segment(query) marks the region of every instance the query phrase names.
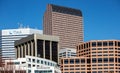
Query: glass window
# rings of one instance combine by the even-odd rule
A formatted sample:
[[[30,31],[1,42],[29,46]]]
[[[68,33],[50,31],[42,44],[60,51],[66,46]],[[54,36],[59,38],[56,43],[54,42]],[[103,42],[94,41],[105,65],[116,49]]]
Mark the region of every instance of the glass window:
[[[92,48],[92,50],[96,50],[96,48]]]
[[[107,46],[107,42],[103,42],[103,46]]]
[[[70,59],[70,64],[74,64],[74,59]]]
[[[92,42],[92,47],[96,47],[96,42]]]
[[[108,62],[108,58],[104,58],[104,62]]]
[[[98,48],[98,50],[102,50],[102,48]]]
[[[95,71],[91,72],[94,73],[98,73]]]
[[[87,59],[87,63],[90,63],[90,59]]]
[[[98,58],[98,61],[99,63],[102,62],[102,58]]]
[[[108,48],[103,48],[103,50],[108,50]]]
[[[64,62],[66,64],[68,64],[68,59],[65,59]]]
[[[109,62],[114,62],[114,58],[109,58]]]
[[[32,60],[35,64],[35,59],[33,59]]]
[[[37,63],[40,63],[39,59],[38,61],[37,59]]]
[[[78,64],[80,62],[79,59],[75,59],[76,64]]]
[[[98,47],[99,46],[102,46],[102,42],[97,42]]]
[[[43,61],[41,61],[41,64],[43,64]]]
[[[92,58],[92,63],[96,63],[96,58]]]
[[[81,63],[85,63],[85,59],[81,59]]]
[[[109,46],[113,46],[113,41],[109,41]]]
[[[28,64],[28,68],[31,68],[31,64]]]
[[[120,42],[118,42],[118,46],[120,47]]]
[[[120,58],[118,58],[118,62],[120,63]]]

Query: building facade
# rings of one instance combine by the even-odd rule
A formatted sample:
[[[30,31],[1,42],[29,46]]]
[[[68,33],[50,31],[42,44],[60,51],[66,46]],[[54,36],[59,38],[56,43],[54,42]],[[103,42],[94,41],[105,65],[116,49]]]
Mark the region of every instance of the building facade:
[[[19,69],[26,71],[21,73],[61,73],[60,67],[59,66],[56,62],[46,59],[38,57],[31,56],[27,56],[27,55],[23,58],[19,58],[15,60],[7,60],[5,61],[5,65],[10,65],[8,64],[13,63],[14,69],[14,70],[18,71],[16,70],[21,70]],[[20,73],[19,71],[18,73]]]
[[[58,56],[59,44],[58,46],[59,41],[59,37],[55,36],[45,35],[35,34],[31,34],[33,35],[29,35],[29,36],[16,41],[15,40],[16,55],[17,58],[24,58],[26,54],[27,55],[32,56],[39,57],[47,59],[54,61],[58,63],[59,61]]]
[[[9,59],[15,59],[16,55],[15,57],[15,52],[14,43],[15,41],[27,36],[32,34],[35,33],[42,34],[42,30],[33,29],[29,28],[19,28],[17,29],[9,29],[1,30],[0,33],[0,53],[1,55],[4,60]]]
[[[60,38],[60,49],[63,48],[75,48],[77,43],[79,43],[83,42],[83,24],[82,20],[83,22],[82,18],[83,20],[82,16],[82,12],[80,10],[66,7],[54,5],[52,4],[48,4],[47,7],[47,9],[44,15],[43,28],[43,34],[52,35],[59,36]]]
[[[64,58],[60,61],[63,61],[60,63],[62,63],[61,65],[62,69],[61,69],[63,73],[77,73],[75,72],[80,73],[120,73],[120,40],[93,40],[91,41],[79,44],[77,47],[77,58]],[[77,72],[79,71],[75,69],[78,67],[81,69],[79,70],[83,70],[83,69],[80,68],[82,67],[87,67],[84,69],[86,71],[82,72]],[[87,59],[83,61],[85,62],[83,66],[80,66],[84,63],[80,60],[84,59],[82,58]],[[74,65],[75,67],[74,69],[70,69],[72,68],[69,66]],[[79,64],[78,61],[76,62],[77,59],[79,59]],[[67,62],[69,63],[64,63],[66,62],[65,60],[69,61]],[[67,70],[68,69],[69,72],[67,72]],[[77,63],[80,65],[75,64]],[[86,60],[89,59],[91,60]],[[65,67],[67,68],[66,70]],[[72,63],[71,61],[72,59]]]
[[[64,48],[66,49],[60,49],[59,52],[59,58],[65,58],[76,57],[76,49],[68,48]]]

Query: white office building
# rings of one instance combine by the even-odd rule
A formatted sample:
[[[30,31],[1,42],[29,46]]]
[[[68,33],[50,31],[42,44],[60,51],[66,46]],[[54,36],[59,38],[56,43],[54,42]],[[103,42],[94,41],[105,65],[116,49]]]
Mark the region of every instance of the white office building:
[[[26,72],[24,73],[61,73],[61,71],[59,65],[55,62],[47,59],[36,57],[31,56],[27,56],[24,58],[19,58],[15,60],[6,60],[5,62],[5,66],[9,66],[8,67],[11,65],[6,65],[12,63],[13,66],[10,67],[14,67],[14,70],[25,70]]]
[[[59,52],[59,58],[65,58],[76,57],[76,49],[70,48],[66,48],[64,49],[60,49]]]
[[[15,52],[14,43],[15,41],[27,36],[35,33],[40,34],[42,34],[42,30],[27,28],[19,28],[17,29],[9,29],[1,30],[0,33],[0,55],[2,55],[2,57],[4,60],[9,59],[15,59],[16,55],[15,57]]]

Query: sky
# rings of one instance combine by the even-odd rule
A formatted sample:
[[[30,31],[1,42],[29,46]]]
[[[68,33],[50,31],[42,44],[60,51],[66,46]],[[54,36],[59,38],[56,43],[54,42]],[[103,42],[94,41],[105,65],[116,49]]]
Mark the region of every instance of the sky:
[[[52,4],[69,7],[81,10],[83,15],[83,19],[84,33],[84,41],[97,40],[108,40],[113,39],[120,40],[120,5],[120,0],[0,0],[0,30],[5,29],[14,29],[19,28],[20,25],[25,26],[32,28],[38,29],[42,30],[43,28],[43,16],[46,9],[47,4]]]

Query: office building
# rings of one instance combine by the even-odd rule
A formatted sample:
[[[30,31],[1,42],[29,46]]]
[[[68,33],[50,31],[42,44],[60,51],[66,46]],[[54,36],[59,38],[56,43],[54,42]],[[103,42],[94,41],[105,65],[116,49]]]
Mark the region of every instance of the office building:
[[[6,60],[7,59],[15,59],[16,55],[15,57],[15,52],[14,43],[15,41],[27,36],[35,33],[42,34],[42,30],[33,29],[29,28],[20,28],[16,29],[5,29],[0,31],[0,52],[2,56],[2,59]]]
[[[54,5],[52,4],[48,4],[47,6],[47,10],[45,11],[43,25],[43,34],[52,35],[59,36],[60,38],[60,49],[63,48],[75,48],[77,43],[79,43],[83,42],[83,21],[82,12],[80,10],[66,7]]]
[[[46,59],[38,57],[31,56],[27,56],[27,55],[23,58],[19,58],[15,60],[6,60],[5,62],[5,66],[8,66],[9,69],[10,65],[12,69],[12,67],[15,68],[11,71],[14,71],[11,73],[61,73],[60,67],[59,66],[56,62]],[[17,70],[21,70],[25,72],[20,72]],[[1,73],[1,69],[0,71]]]
[[[77,58],[62,58],[61,61],[61,67],[62,67],[61,69],[63,73],[67,73],[65,72],[69,73],[70,72],[74,73],[78,72],[76,73],[120,73],[120,40],[94,40],[87,42],[78,44],[77,49]],[[84,60],[84,64],[82,61],[83,58],[87,60]],[[79,70],[75,68],[80,68]],[[84,67],[84,69],[81,68]],[[66,71],[70,71],[68,72]],[[85,71],[82,71],[83,70]]]
[[[66,49],[60,49],[59,52],[59,58],[65,58],[76,57],[76,49],[68,48],[64,48]]]
[[[15,40],[16,55],[17,58],[24,58],[26,54],[27,55],[32,56],[39,57],[47,59],[54,61],[58,63],[60,61],[58,59],[59,55],[58,57],[59,44],[58,46],[59,41],[59,37],[55,36],[47,35],[33,34],[31,35],[29,35],[29,36],[16,41]]]

